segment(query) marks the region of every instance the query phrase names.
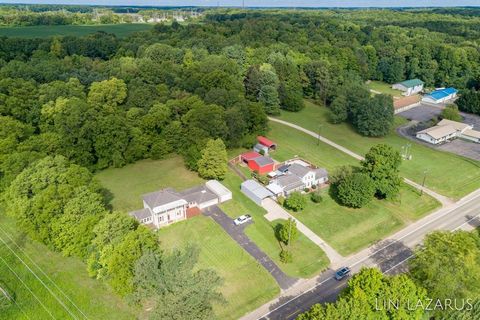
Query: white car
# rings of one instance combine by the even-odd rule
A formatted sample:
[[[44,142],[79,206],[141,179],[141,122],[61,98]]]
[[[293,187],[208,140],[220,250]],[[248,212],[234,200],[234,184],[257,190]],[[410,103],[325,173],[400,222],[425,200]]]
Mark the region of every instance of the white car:
[[[234,220],[234,224],[238,226],[252,220],[252,217],[248,214],[246,214],[239,217]]]

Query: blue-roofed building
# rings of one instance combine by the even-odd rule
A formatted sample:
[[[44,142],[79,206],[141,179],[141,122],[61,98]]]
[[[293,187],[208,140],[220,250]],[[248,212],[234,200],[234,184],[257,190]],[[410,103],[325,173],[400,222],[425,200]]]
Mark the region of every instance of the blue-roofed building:
[[[427,95],[423,97],[422,101],[437,104],[442,103],[446,101],[454,99],[457,95],[458,90],[454,88],[450,87],[448,88],[447,88],[436,90]]]

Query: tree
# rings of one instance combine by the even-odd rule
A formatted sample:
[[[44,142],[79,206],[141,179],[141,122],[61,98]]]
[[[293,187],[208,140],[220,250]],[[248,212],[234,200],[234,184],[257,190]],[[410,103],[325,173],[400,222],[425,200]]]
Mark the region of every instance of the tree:
[[[310,197],[312,202],[317,203],[318,203],[322,202],[322,198],[323,199],[320,191],[314,191],[316,192],[312,192]]]
[[[462,121],[462,117],[459,112],[458,107],[455,105],[448,105],[442,110],[441,114],[441,118],[450,120],[460,122]]]
[[[379,144],[372,147],[366,155],[364,160],[361,163],[364,172],[373,180],[376,191],[375,192],[376,196],[382,198],[387,198],[391,199],[398,195],[401,184],[401,179],[399,176],[399,168],[401,164],[401,157],[398,151],[395,150],[390,146],[383,144]]]
[[[227,172],[227,164],[228,160],[225,145],[221,139],[210,139],[207,143],[205,148],[202,151],[202,155],[198,162],[198,172],[201,177],[207,179],[212,179],[223,180]]]
[[[260,86],[258,92],[258,101],[263,103],[265,107],[265,111],[267,114],[274,115],[279,114],[279,109],[280,101],[278,93],[278,89],[279,83],[278,77],[274,70],[272,66],[268,64],[265,64],[260,67]]]
[[[440,299],[454,298],[458,299],[465,298],[478,297],[480,293],[480,238],[476,232],[455,231],[455,232],[437,231],[427,235],[421,248],[417,248],[413,259],[410,264],[412,277],[424,286],[427,290],[431,298]]]
[[[298,231],[296,223],[296,221],[291,218],[288,219],[288,220],[281,224],[281,226],[278,231],[278,237],[280,241],[287,245],[289,245],[295,241],[298,237]]]
[[[88,95],[88,103],[99,110],[102,110],[108,113],[112,113],[115,112],[117,106],[124,102],[124,101],[127,96],[127,87],[124,81],[120,79],[114,77],[109,80],[105,80],[100,82],[95,82],[91,84],[90,89]]]
[[[297,192],[292,192],[286,199],[284,203],[285,207],[292,210],[296,212],[304,209],[307,203],[305,196],[301,194],[302,193],[295,191]]]
[[[218,289],[223,282],[216,272],[210,269],[196,269],[200,250],[196,247],[188,246],[184,251],[176,250],[168,254],[161,256],[152,252],[146,253],[137,261],[135,268],[134,285],[136,289],[134,296],[136,301],[154,300],[155,304],[150,319],[205,320],[214,318],[213,303],[221,303],[225,301]]]
[[[354,123],[359,133],[366,136],[378,137],[387,135],[390,131],[394,122],[394,110],[392,97],[388,95],[375,95],[373,98],[369,99],[368,103],[363,105],[356,110]]]
[[[373,182],[371,178],[366,174],[362,173],[353,173],[338,184],[337,191],[336,195],[339,201],[342,205],[354,208],[360,208],[364,206],[369,203],[372,199],[374,195],[375,191],[375,187]]]
[[[341,95],[336,97],[330,105],[329,108],[329,117],[331,122],[335,124],[341,123],[347,120],[348,116],[347,109],[347,100],[345,96]]]
[[[455,102],[460,110],[466,112],[476,114],[476,115],[480,115],[480,91],[478,91],[472,88],[471,90],[467,90],[463,91],[459,98]]]

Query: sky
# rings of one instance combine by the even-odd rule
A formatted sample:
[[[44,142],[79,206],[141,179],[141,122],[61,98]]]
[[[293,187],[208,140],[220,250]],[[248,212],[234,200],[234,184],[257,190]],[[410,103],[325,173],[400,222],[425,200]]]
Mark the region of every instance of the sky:
[[[437,6],[480,6],[480,0],[289,0],[244,0],[245,6],[258,7],[397,7],[399,6],[406,7],[410,6],[414,7]],[[79,4],[102,5],[132,5],[173,6],[217,6],[218,3],[221,6],[242,6],[242,0],[0,0],[0,3],[58,4]]]

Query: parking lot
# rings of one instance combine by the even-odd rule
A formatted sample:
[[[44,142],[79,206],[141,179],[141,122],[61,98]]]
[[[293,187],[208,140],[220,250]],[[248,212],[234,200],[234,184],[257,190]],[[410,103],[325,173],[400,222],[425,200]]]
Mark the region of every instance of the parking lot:
[[[428,105],[421,103],[420,106],[398,113],[398,115],[409,120],[411,120],[421,122],[429,121],[429,120],[438,116],[441,114],[442,108],[429,105]]]

